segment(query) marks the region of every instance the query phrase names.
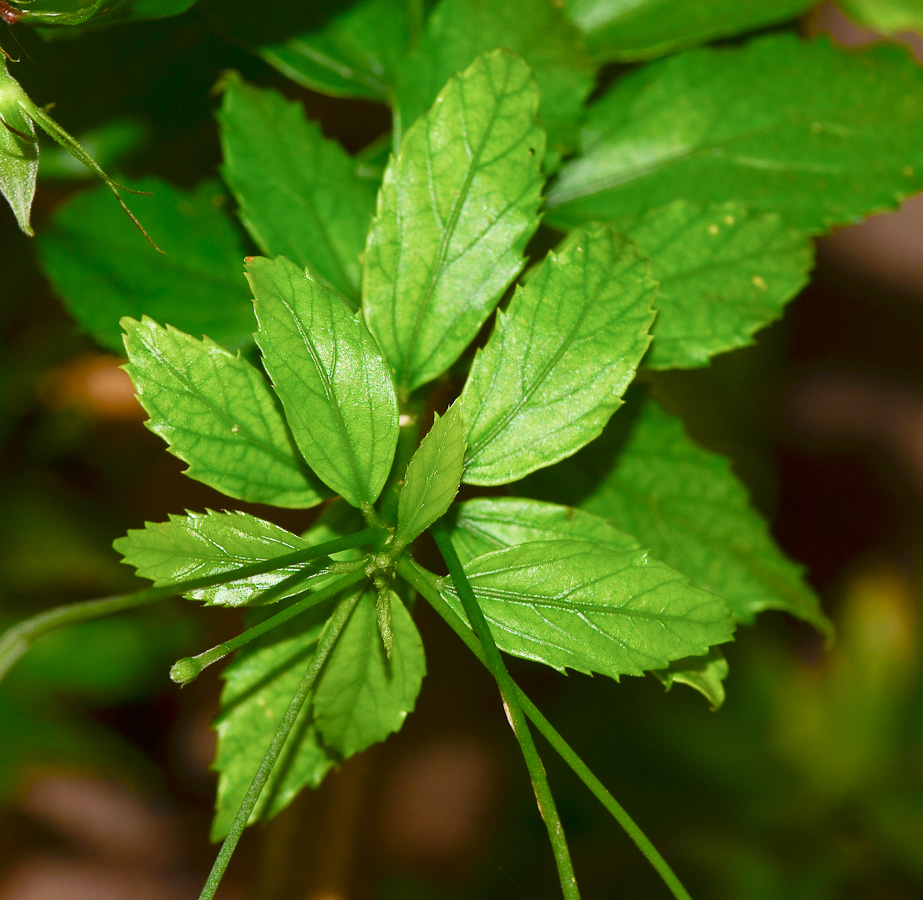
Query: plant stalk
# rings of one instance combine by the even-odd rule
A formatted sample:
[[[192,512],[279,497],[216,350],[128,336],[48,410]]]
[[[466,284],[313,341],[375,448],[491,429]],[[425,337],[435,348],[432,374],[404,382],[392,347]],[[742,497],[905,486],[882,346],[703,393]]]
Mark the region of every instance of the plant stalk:
[[[445,561],[468,618],[484,652],[484,661],[496,681],[513,731],[519,744],[529,772],[538,806],[547,830],[556,862],[562,892],[566,900],[579,900],[580,896],[563,828],[546,774],[520,703],[517,688],[509,674],[455,550],[448,530],[440,519],[429,529]]]
[[[547,741],[626,833],[657,872],[676,900],[692,900],[690,895],[661,854],[611,793],[528,697],[514,682],[514,686],[518,701],[524,712]],[[486,652],[472,631],[440,595],[435,575],[405,555],[397,564],[397,572],[425,598],[437,613],[483,664],[487,667]]]

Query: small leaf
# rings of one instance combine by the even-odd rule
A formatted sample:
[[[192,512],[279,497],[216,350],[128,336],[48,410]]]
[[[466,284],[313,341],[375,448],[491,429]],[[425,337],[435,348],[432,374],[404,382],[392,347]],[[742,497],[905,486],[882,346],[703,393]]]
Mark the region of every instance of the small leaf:
[[[569,0],[565,8],[567,13],[584,31],[594,57],[601,62],[644,60],[681,48],[767,27],[796,17],[814,5],[815,0],[709,0],[700,4],[686,0],[634,0],[630,3],[614,3],[609,0]]]
[[[361,276],[359,259],[374,209],[375,190],[372,182],[357,177],[353,161],[337,142],[325,140],[318,125],[308,120],[300,104],[288,101],[276,92],[249,86],[236,76],[226,76],[223,104],[219,115],[224,162],[221,172],[239,203],[241,218],[263,253],[268,256],[284,255],[300,266],[307,268],[345,296],[357,301]]]
[[[209,4],[212,14],[235,38],[288,78],[304,87],[334,96],[386,101],[390,99],[398,66],[418,28],[422,4],[391,0],[352,0],[348,3],[335,0],[275,0],[270,8],[256,15],[249,0],[214,0]]]
[[[449,82],[431,109],[406,133],[398,155],[387,168],[365,254],[363,296],[366,319],[396,377],[400,392],[407,393],[443,373],[467,347],[523,264],[523,248],[538,224],[537,210],[541,185],[539,167],[545,140],[534,120],[539,95],[530,71],[521,60],[506,51],[498,51],[478,58],[469,69]]]
[[[270,387],[263,375],[239,355],[231,354],[207,338],[201,342],[173,328],[163,328],[146,316],[141,322],[124,319],[125,346],[130,362],[125,368],[134,384],[141,404],[150,417],[147,426],[170,444],[169,451],[189,464],[186,474],[228,495],[246,501],[300,508],[313,507],[329,494],[324,485],[309,471],[300,457]]]
[[[170,515],[167,523],[146,523],[144,529],[130,529],[126,536],[115,541],[113,546],[123,557],[123,562],[134,567],[139,576],[152,580],[156,586],[212,576],[309,547],[309,542],[271,523],[242,512],[207,512],[203,514],[191,512],[186,516]],[[325,575],[318,562],[307,564],[303,563],[213,587],[188,591],[183,596],[213,605],[238,606],[278,601],[306,588],[309,583]],[[304,578],[266,597],[260,595],[299,572],[304,572]]]
[[[661,284],[655,303],[658,313],[653,328],[654,341],[643,363],[654,369],[706,366],[712,356],[754,343],[751,335],[779,317],[785,304],[806,284],[813,261],[813,246],[810,237],[783,222],[778,216],[753,214],[737,203],[702,206],[680,201],[645,213],[613,219],[613,227],[629,236],[653,262],[653,275]]]
[[[634,550],[640,547],[636,539],[617,530],[603,518],[574,508],[535,500],[510,497],[486,497],[473,499],[453,506],[448,516],[452,542],[463,564],[477,557],[493,551],[529,542],[562,539],[598,542],[616,550]]]
[[[522,56],[535,75],[541,98],[539,121],[548,133],[549,146],[557,155],[576,146],[584,102],[592,86],[594,72],[583,35],[564,15],[563,6],[546,0],[504,0],[498,3],[479,0],[440,0],[429,18],[421,40],[401,68],[397,94],[400,126],[405,131],[428,109],[448,79],[467,68],[479,54],[503,47]]]
[[[23,107],[21,101],[26,95],[17,81],[9,74],[6,59],[0,56],[0,191],[7,200],[16,216],[19,227],[26,234],[32,236],[34,232],[30,223],[31,208],[34,196],[38,169],[39,149],[34,123]]]
[[[529,479],[523,489],[551,500],[565,496],[638,538],[658,558],[690,577],[694,584],[723,596],[738,622],[751,624],[757,612],[775,608],[805,620],[826,634],[831,628],[812,590],[805,584],[801,568],[787,559],[774,542],[763,519],[750,505],[746,490],[733,474],[728,460],[696,445],[685,433],[682,422],[650,401],[624,412],[597,441],[573,459]]]
[[[410,615],[397,595],[391,591],[392,631],[393,644],[390,659],[386,656],[377,624],[374,589],[367,589],[353,611],[324,668],[314,696],[315,725],[325,745],[335,751],[339,758],[345,759],[384,739],[390,734],[400,729],[408,713],[413,710],[426,670],[422,641]]]
[[[719,647],[712,647],[708,654],[703,656],[691,657],[674,661],[665,669],[653,671],[653,675],[669,690],[674,683],[684,684],[696,690],[709,701],[713,710],[719,709],[725,699],[724,681],[728,675],[729,669],[727,661]]]
[[[923,186],[923,74],[901,48],[880,46],[860,52],[838,50],[825,40],[803,42],[789,34],[772,34],[735,48],[694,50],[630,72],[591,107],[583,133],[583,153],[564,166],[548,194],[549,217],[555,226],[570,227],[645,211],[679,199],[701,204],[736,201],[757,211],[777,212],[792,225],[813,234],[891,207]]]
[[[455,403],[442,418],[437,418],[411,459],[406,471],[405,482],[400,494],[395,542],[407,545],[445,514],[457,494],[464,467],[465,439],[466,430],[460,403]]]
[[[223,346],[234,348],[252,345],[253,314],[240,273],[240,264],[245,252],[243,241],[228,213],[222,208],[228,197],[215,183],[205,183],[189,194],[154,178],[127,182],[130,188],[151,192],[132,201],[139,216],[166,253],[157,255],[131,228],[105,185],[78,194],[55,214],[51,228],[37,239],[42,264],[54,287],[82,329],[109,348],[121,351],[120,317],[147,315],[188,333],[208,335]]]
[[[308,666],[330,610],[329,603],[296,617],[243,647],[223,675],[225,683],[221,696],[221,711],[214,724],[219,741],[213,767],[219,774],[215,816],[212,827],[212,840],[219,840],[224,837],[260,765],[279,724]],[[317,787],[334,764],[334,760],[321,743],[314,725],[309,704],[304,705],[249,822],[266,821],[281,812],[304,787]],[[278,612],[278,605],[262,610],[249,610],[247,618],[248,628]]]
[[[923,7],[918,0],[837,0],[837,6],[859,24],[885,34],[895,34],[908,31],[923,32]]]
[[[683,575],[650,558],[642,551],[617,551],[603,545],[584,541],[560,540],[529,543],[487,554],[464,565],[465,571],[499,648],[518,656],[535,660],[563,671],[566,666],[585,673],[596,672],[618,679],[622,675],[638,675],[648,670],[663,668],[675,659],[705,653],[711,645],[730,640],[734,629],[732,617],[721,598],[691,586]],[[450,582],[445,581],[441,594],[460,616],[465,614]]]
[[[651,305],[657,286],[650,276],[650,265],[625,238],[606,230],[578,236],[558,257],[553,253],[515,294],[507,310],[498,312],[496,327],[487,345],[476,356],[461,398],[470,427],[464,481],[471,484],[492,485],[507,483],[564,458],[597,437],[618,406],[650,342],[649,328],[654,317]]]
[[[397,400],[390,375],[371,334],[342,298],[311,278],[283,256],[273,260],[250,258],[246,272],[255,296],[255,307],[260,327],[257,339],[268,371],[282,403],[297,444],[308,463],[323,481],[355,506],[376,501],[390,470],[399,431]]]

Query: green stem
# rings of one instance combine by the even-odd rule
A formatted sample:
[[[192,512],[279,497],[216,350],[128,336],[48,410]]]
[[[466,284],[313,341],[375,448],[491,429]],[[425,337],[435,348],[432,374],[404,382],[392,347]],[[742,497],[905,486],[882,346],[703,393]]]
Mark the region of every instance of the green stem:
[[[315,591],[303,592],[301,599],[277,614],[252,627],[235,637],[195,656],[178,660],[171,669],[170,676],[173,681],[185,685],[195,679],[204,669],[260,636],[324,601],[366,577],[362,561],[356,563],[356,570],[333,582]]]
[[[690,896],[668,864],[640,828],[595,775],[520,688],[515,686],[517,698],[524,712],[542,735],[633,841],[670,890],[676,900],[691,900]],[[397,572],[423,596],[476,657],[486,666],[486,654],[478,640],[467,625],[446,602],[439,593],[436,576],[405,555],[397,564]]]
[[[579,900],[580,896],[564,832],[543,764],[536,748],[518,696],[519,692],[509,674],[455,550],[448,530],[441,519],[429,529],[444,559],[466,614],[484,651],[484,661],[497,683],[513,730],[519,744],[529,772],[539,809],[545,824],[554,854],[563,895],[568,900]]]
[[[323,667],[362,593],[356,592],[339,603],[324,628],[311,661],[277,729],[249,788],[233,820],[200,896],[199,900],[212,900],[218,888],[235,849],[304,704],[310,694]]]
[[[380,533],[372,528],[357,533],[263,561],[201,578],[144,589],[132,593],[74,603],[43,612],[11,627],[0,638],[0,682],[14,665],[41,637],[61,628],[94,620],[188,592],[258,575],[373,542]]]

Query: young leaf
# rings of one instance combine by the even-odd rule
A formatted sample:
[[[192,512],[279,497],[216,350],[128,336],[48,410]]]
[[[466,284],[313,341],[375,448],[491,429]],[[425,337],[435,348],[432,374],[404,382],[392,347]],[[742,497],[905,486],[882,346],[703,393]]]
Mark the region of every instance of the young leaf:
[[[611,222],[614,228],[628,235],[653,262],[653,275],[661,285],[655,303],[658,313],[652,329],[655,338],[643,364],[656,369],[705,366],[712,356],[753,343],[752,334],[780,316],[783,308],[807,282],[813,259],[812,239],[774,215],[756,215],[737,203],[702,206],[679,200],[667,206],[632,216],[619,217]]]
[[[370,589],[364,592],[328,660],[315,691],[313,707],[315,726],[326,746],[334,750],[339,759],[345,759],[384,739],[391,733],[400,729],[408,713],[413,710],[426,669],[422,641],[410,615],[397,595],[391,591],[392,631],[393,641],[390,659],[386,656],[377,625],[375,591]]]
[[[221,711],[214,724],[218,740],[217,752],[213,767],[219,774],[215,816],[212,827],[212,840],[223,838],[260,764],[281,719],[307,667],[330,610],[325,606],[305,612],[242,648],[223,674],[225,684],[221,696]],[[251,817],[251,822],[270,819],[286,807],[304,787],[317,787],[335,762],[320,741],[307,703],[301,713]],[[246,623],[251,627],[279,610],[276,606],[263,610],[250,610]]]
[[[638,213],[681,199],[703,204],[735,200],[758,211],[776,211],[793,225],[813,234],[893,206],[923,185],[923,74],[900,48],[881,46],[859,53],[836,49],[824,39],[806,43],[789,34],[773,34],[734,49],[696,49],[629,73],[591,108],[583,134],[584,153],[566,165],[547,195],[553,225],[571,227],[590,219],[607,221],[617,216]]]
[[[696,690],[709,701],[713,710],[717,710],[725,701],[725,691],[723,682],[727,677],[729,670],[728,663],[720,648],[712,647],[707,655],[676,660],[665,669],[653,671],[653,675],[669,690],[674,683],[684,684]]]
[[[234,348],[252,344],[253,314],[240,275],[240,263],[245,253],[244,242],[224,208],[228,196],[214,183],[203,183],[193,193],[185,193],[156,178],[128,182],[129,187],[150,192],[133,203],[145,224],[164,249],[165,255],[156,254],[129,226],[105,185],[79,194],[56,213],[50,229],[38,237],[38,247],[45,272],[80,326],[108,348],[122,351],[119,319],[126,315],[138,318],[145,314],[191,334],[207,334],[221,345]]]
[[[597,672],[617,679],[622,675],[638,675],[648,670],[663,668],[675,659],[706,653],[711,645],[731,640],[734,622],[724,602],[715,595],[691,586],[683,575],[648,557],[645,551],[617,551],[600,544],[581,541],[557,540],[533,542],[491,553],[467,563],[464,569],[499,647],[514,655],[538,661],[563,671],[567,667],[586,673]],[[441,594],[460,616],[465,614],[450,581],[444,579]]]
[[[539,95],[531,72],[521,60],[506,51],[499,51],[479,57],[464,73],[451,79],[430,110],[405,135],[398,155],[387,168],[365,254],[363,296],[366,319],[396,377],[400,392],[407,393],[443,373],[470,343],[523,263],[523,248],[537,226],[544,136],[534,121]]]
[[[223,105],[219,114],[224,162],[222,173],[239,204],[241,218],[265,256],[283,255],[322,278],[345,296],[357,301],[361,276],[359,259],[374,209],[375,189],[371,181],[357,177],[352,159],[336,142],[325,140],[318,126],[307,119],[300,104],[287,101],[279,93],[250,86],[235,75],[226,77]]]
[[[115,541],[113,546],[123,557],[123,562],[134,567],[139,576],[152,580],[155,586],[216,575],[250,564],[264,561],[309,547],[309,542],[271,523],[242,512],[207,512],[203,514],[192,512],[185,516],[170,515],[168,523],[146,523],[144,529],[130,529],[126,536]],[[306,588],[309,583],[324,575],[319,562],[301,564],[207,588],[188,591],[183,596],[213,605],[238,606],[278,601]],[[298,572],[304,572],[304,579],[285,587],[284,592],[274,591],[269,598],[259,596]]]
[[[397,67],[409,44],[420,28],[423,4],[391,0],[355,0],[347,3],[328,0],[274,0],[272,6],[256,17],[249,0],[217,0],[211,4],[215,18],[241,43],[248,46],[271,66],[300,85],[329,95],[389,101],[394,86]]]
[[[614,3],[609,0],[570,0],[565,7],[567,14],[584,30],[593,56],[600,62],[648,59],[677,49],[761,28],[795,18],[813,5],[816,0],[711,0],[701,3],[691,3],[686,0],[636,0],[630,3]]]
[[[399,430],[397,400],[391,378],[374,340],[357,313],[353,314],[343,299],[313,279],[284,257],[273,260],[250,258],[247,264],[247,276],[255,296],[255,307],[260,326],[257,338],[268,371],[281,400],[297,444],[308,463],[324,482],[355,506],[375,502],[390,471]]]
[[[6,59],[0,56],[0,191],[10,204],[21,230],[30,237],[34,234],[30,222],[31,208],[35,190],[38,169],[39,149],[34,123],[22,107],[20,100],[25,94],[18,82],[9,74]]]
[[[469,66],[479,54],[503,47],[520,55],[534,72],[541,99],[538,119],[547,132],[550,149],[558,154],[575,146],[584,102],[592,86],[594,73],[583,35],[567,18],[559,5],[545,0],[505,0],[501,3],[482,0],[441,0],[431,14],[420,42],[401,68],[397,96],[400,127],[405,131],[428,109],[448,79]]]
[[[774,609],[785,611],[828,633],[831,625],[822,612],[816,596],[804,582],[801,569],[784,556],[769,534],[765,521],[752,509],[745,489],[733,475],[728,459],[700,448],[686,436],[682,422],[649,400],[633,415],[621,415],[600,438],[578,456],[529,479],[523,489],[551,500],[565,496],[584,509],[602,516],[639,539],[654,555],[691,578],[692,582],[724,597],[738,622],[751,623],[759,610]]]
[[[130,362],[125,368],[134,383],[140,402],[150,418],[146,425],[169,444],[170,452],[189,464],[186,474],[234,498],[296,508],[310,508],[330,494],[317,477],[309,471],[300,457],[270,387],[263,375],[242,357],[231,354],[206,337],[202,342],[173,328],[163,328],[147,316],[140,322],[124,318],[126,352]]]
[[[395,540],[402,545],[407,545],[445,514],[457,494],[464,467],[465,439],[466,430],[460,403],[455,403],[442,418],[437,418],[429,432],[423,439],[407,467],[405,482],[400,494]]]
[[[601,517],[570,507],[535,500],[509,497],[483,497],[453,505],[447,518],[453,544],[462,563],[493,551],[529,542],[561,539],[598,542],[616,550],[635,550],[641,548],[636,539],[619,531]]]
[[[650,342],[649,328],[654,317],[651,305],[657,286],[650,276],[650,264],[626,238],[605,230],[579,236],[558,257],[553,253],[515,294],[507,310],[498,312],[495,330],[485,348],[477,353],[461,398],[470,427],[464,477],[466,483],[488,485],[508,483],[570,455],[598,436],[616,408]]]

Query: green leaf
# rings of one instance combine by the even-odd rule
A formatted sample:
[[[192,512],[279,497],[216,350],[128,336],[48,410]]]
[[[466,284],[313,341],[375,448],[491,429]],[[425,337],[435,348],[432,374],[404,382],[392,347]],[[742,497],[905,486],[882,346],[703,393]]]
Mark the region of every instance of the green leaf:
[[[6,59],[0,57],[0,191],[9,203],[23,232],[30,236],[34,234],[30,222],[31,207],[35,191],[38,168],[39,150],[34,123],[21,104],[22,98],[26,96],[18,82],[9,74]]]
[[[212,840],[223,838],[260,765],[282,717],[308,666],[330,610],[327,604],[296,617],[245,646],[223,673],[225,683],[221,696],[221,711],[214,724],[219,741],[213,767],[219,774],[215,816],[212,827]],[[305,704],[251,817],[251,822],[268,820],[287,806],[304,787],[317,787],[335,762],[320,742],[313,720],[309,704]],[[248,611],[247,624],[252,626],[279,611],[278,605],[264,609]]]
[[[407,58],[401,69],[398,91],[398,111],[401,128],[405,131],[428,109],[449,78],[467,68],[479,54],[503,47],[520,55],[534,72],[541,98],[539,120],[548,134],[549,148],[558,154],[576,145],[583,104],[592,86],[594,71],[583,36],[564,14],[562,5],[545,0],[505,0],[501,2],[486,0],[441,0],[430,17],[423,35],[414,53]]]
[[[68,26],[68,32],[76,26],[84,26],[78,32],[94,27],[128,21],[163,18],[180,14],[195,4],[196,0],[91,0],[77,3],[58,0],[33,0],[22,12],[21,21],[46,26]]]
[[[500,51],[479,57],[471,67],[448,83],[431,110],[406,133],[399,154],[388,166],[365,253],[363,299],[367,321],[393,371],[402,394],[414,389],[443,373],[470,343],[523,263],[523,248],[538,224],[537,210],[541,181],[539,167],[545,140],[535,121],[539,93],[528,67],[511,53]]]
[[[466,430],[460,403],[455,402],[442,418],[438,417],[409,462],[400,496],[395,541],[403,545],[407,545],[445,514],[457,494],[464,468],[465,440]]]
[[[251,344],[254,318],[239,271],[246,250],[234,223],[223,207],[228,198],[215,183],[204,183],[189,195],[155,178],[129,182],[127,186],[152,193],[132,200],[136,213],[166,253],[157,255],[129,224],[105,184],[79,194],[56,213],[51,228],[37,239],[42,263],[55,289],[83,330],[111,349],[121,352],[121,334],[117,326],[122,315],[138,318],[145,314],[191,334],[207,334],[220,344],[234,348]]]
[[[751,623],[756,613],[770,608],[785,611],[828,633],[831,625],[820,609],[817,597],[804,582],[801,568],[787,559],[770,536],[764,519],[751,508],[746,490],[734,476],[728,460],[696,445],[685,433],[682,422],[649,400],[639,409],[626,410],[597,441],[576,457],[530,479],[522,489],[552,500],[564,495],[583,509],[605,517],[617,527],[633,535],[658,558],[690,577],[694,584],[723,596],[738,622]]]
[[[661,284],[655,303],[658,313],[653,328],[654,341],[643,363],[654,369],[706,366],[712,356],[751,344],[753,333],[779,317],[785,304],[806,284],[813,261],[812,239],[774,215],[754,214],[738,203],[703,206],[681,201],[636,215],[615,218],[611,225],[631,238],[653,263],[653,275]]]
[[[212,5],[214,15],[231,34],[281,73],[304,87],[331,95],[385,101],[391,97],[399,62],[418,29],[422,5],[404,0],[313,0],[309,4],[299,0],[276,0],[256,15],[249,0],[217,0]]]
[[[223,105],[219,114],[224,164],[221,172],[239,203],[241,218],[262,252],[268,256],[284,255],[302,267],[306,267],[345,296],[357,301],[361,276],[359,259],[374,209],[375,187],[371,181],[357,177],[352,159],[336,142],[325,140],[318,125],[308,120],[300,103],[289,102],[278,93],[246,85],[238,76],[226,76]]]
[[[654,317],[651,305],[657,286],[650,276],[650,264],[626,238],[605,230],[579,236],[558,255],[552,254],[515,294],[507,310],[498,312],[495,330],[485,348],[477,353],[462,395],[469,432],[464,481],[471,484],[492,485],[507,483],[570,455],[598,436],[616,408],[650,342],[649,328]]]
[[[653,675],[669,690],[674,683],[684,684],[696,690],[709,701],[713,710],[719,709],[725,699],[725,691],[723,681],[727,678],[729,670],[728,663],[721,650],[713,646],[707,655],[676,660],[665,669],[653,671]]]
[[[310,546],[309,542],[269,522],[242,512],[206,512],[205,514],[190,512],[186,516],[170,515],[167,523],[146,522],[144,529],[130,529],[126,536],[115,541],[113,546],[123,557],[123,562],[134,567],[139,576],[152,580],[156,586],[217,575],[243,566],[268,560]],[[309,583],[327,574],[321,568],[321,560],[310,564],[303,563],[212,587],[188,591],[183,596],[213,605],[232,606],[252,605],[278,601],[305,589]],[[260,595],[299,572],[304,573],[304,578],[266,597]]]
[[[622,675],[638,675],[648,670],[663,668],[675,659],[705,653],[711,645],[730,640],[734,629],[732,617],[721,598],[691,586],[683,575],[648,557],[645,551],[617,551],[600,544],[581,541],[559,540],[534,542],[490,553],[466,564],[464,569],[499,647],[506,652],[543,663],[563,671],[566,666],[585,673],[596,672],[618,679]],[[465,614],[449,580],[443,579],[441,593],[460,616]]]
[[[561,539],[598,542],[616,550],[634,550],[640,547],[636,539],[619,531],[603,518],[575,508],[529,499],[509,497],[483,497],[453,505],[448,516],[452,542],[463,564],[477,557],[493,551],[529,542]]]
[[[923,74],[902,49],[882,46],[858,53],[836,49],[824,39],[806,43],[788,34],[775,34],[729,49],[697,49],[628,73],[591,108],[583,134],[583,154],[566,165],[547,195],[552,223],[564,227],[641,212],[681,199],[703,204],[734,200],[759,211],[776,211],[793,225],[813,234],[893,206],[923,185]]]
[[[923,32],[923,6],[919,0],[837,0],[837,5],[852,18],[860,24],[886,34],[895,34],[907,31]]]
[[[343,299],[313,279],[284,257],[272,261],[254,257],[247,262],[247,276],[254,293],[259,329],[257,339],[268,371],[282,403],[297,444],[308,463],[323,481],[356,507],[376,501],[390,470],[399,431],[397,400],[391,378],[374,340],[359,316],[353,313]]]
[[[661,55],[676,49],[762,28],[794,18],[813,6],[816,0],[710,0],[698,3],[685,0],[634,0],[628,3],[609,0],[567,0],[566,13],[584,30],[593,56],[600,62],[641,60]]]
[[[228,495],[245,501],[299,508],[313,507],[329,494],[324,485],[308,469],[299,455],[269,384],[255,367],[209,340],[199,341],[173,328],[163,328],[146,316],[141,322],[125,318],[125,348],[131,363],[125,367],[135,386],[140,402],[150,417],[147,426],[170,444],[170,452],[189,464],[186,474]]]
[[[413,710],[426,670],[422,641],[410,615],[397,595],[391,591],[392,631],[393,641],[390,659],[386,656],[377,624],[375,590],[369,589],[364,592],[334,648],[322,674],[314,696],[315,725],[325,745],[335,751],[339,758],[345,759],[384,739],[390,734],[400,729],[408,713]]]

